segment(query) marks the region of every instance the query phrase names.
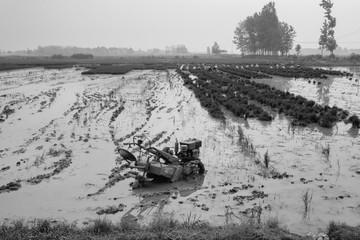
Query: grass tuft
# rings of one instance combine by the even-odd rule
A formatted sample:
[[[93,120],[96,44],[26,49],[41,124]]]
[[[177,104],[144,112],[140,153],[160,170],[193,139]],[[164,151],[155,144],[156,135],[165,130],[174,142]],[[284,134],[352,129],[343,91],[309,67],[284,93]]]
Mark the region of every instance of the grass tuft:
[[[280,228],[280,223],[278,219],[279,218],[273,217],[275,218],[270,218],[265,222],[265,226],[271,229],[276,229]]]
[[[93,223],[93,224],[88,227],[87,230],[87,231],[91,233],[100,235],[107,234],[111,233],[114,227],[114,226],[111,221],[105,218],[103,219],[96,219]]]
[[[191,228],[195,227],[201,223],[203,223],[200,220],[200,216],[195,215],[197,214],[192,214],[191,212],[187,214],[185,218],[183,218],[183,221],[181,225],[186,228]]]
[[[161,214],[157,214],[157,215],[149,225],[148,224],[149,231],[159,232],[164,231],[167,229],[172,229],[178,226],[179,224],[179,223],[175,218],[173,213],[172,213],[168,215]]]
[[[35,228],[36,228],[38,232],[43,233],[50,233],[52,229],[50,221],[47,219],[40,219],[35,221]]]

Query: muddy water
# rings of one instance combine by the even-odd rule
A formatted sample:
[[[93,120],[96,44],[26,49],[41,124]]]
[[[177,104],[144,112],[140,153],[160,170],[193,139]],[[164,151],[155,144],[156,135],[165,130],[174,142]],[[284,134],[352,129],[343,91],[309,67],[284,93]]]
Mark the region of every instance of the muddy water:
[[[260,216],[261,222],[270,217],[276,217],[293,232],[304,233],[325,227],[329,220],[339,220],[352,224],[359,224],[359,175],[355,173],[360,167],[359,138],[355,130],[349,130],[351,126],[340,123],[331,131],[312,126],[304,128],[291,128],[287,118],[277,115],[272,124],[251,120],[245,121],[228,114],[225,122],[212,119],[200,105],[191,92],[183,86],[180,77],[173,71],[141,71],[131,72],[123,76],[82,76],[80,72],[73,69],[57,70],[30,69],[0,73],[1,109],[8,104],[16,111],[0,124],[0,168],[11,167],[0,172],[0,186],[19,179],[21,189],[0,193],[0,216],[4,222],[20,218],[30,219],[40,217],[61,220],[76,221],[80,224],[86,224],[100,216],[116,221],[131,220],[145,224],[158,213],[171,214],[179,220],[204,220],[217,224],[246,221],[252,216],[259,219],[247,209],[259,206],[263,209]],[[128,185],[134,180],[122,177],[128,170],[119,169],[122,163],[115,150],[138,134],[143,134],[154,140],[153,147],[173,146],[175,139],[198,138],[202,140],[201,156],[207,171],[204,177],[189,178],[173,184],[165,183],[149,183],[143,189],[133,190]],[[322,80],[323,84],[309,84],[307,79],[272,79],[270,84],[314,100],[322,104],[336,105],[359,115],[360,109],[353,80],[342,78],[333,78]],[[286,172],[294,177],[281,179],[263,178],[269,171],[261,163],[266,150],[270,156],[270,169],[281,173]],[[239,125],[256,150],[256,154],[249,154],[239,141],[238,130]],[[98,215],[99,211],[123,203],[123,209],[115,214]],[[310,207],[305,216],[302,197],[307,189],[312,195]],[[71,163],[56,170],[60,159],[66,159]],[[327,158],[321,151],[330,145],[330,153]],[[256,195],[253,190],[265,193]],[[41,176],[51,174],[46,178]]]

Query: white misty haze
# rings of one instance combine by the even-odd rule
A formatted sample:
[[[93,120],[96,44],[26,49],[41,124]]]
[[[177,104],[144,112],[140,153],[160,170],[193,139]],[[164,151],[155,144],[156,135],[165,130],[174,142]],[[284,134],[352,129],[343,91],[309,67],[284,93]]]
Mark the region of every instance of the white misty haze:
[[[96,47],[100,46],[111,47],[131,47],[136,50],[141,49],[159,48],[163,49],[167,46],[178,44],[185,44],[190,51],[198,51],[205,52],[207,47],[217,41],[221,48],[230,51],[237,51],[232,43],[234,30],[239,21],[243,20],[248,16],[260,11],[270,0],[106,0],[0,0],[0,50],[15,50],[34,49],[39,46],[56,45],[65,46]],[[297,32],[296,43],[300,43],[303,48],[311,47],[316,48],[324,16],[324,10],[319,6],[320,0],[274,0],[279,20],[284,21],[293,26]],[[360,0],[334,0],[333,14],[337,19],[337,25],[335,29],[335,36],[340,47],[353,48],[360,48],[360,17],[358,13],[360,6]]]

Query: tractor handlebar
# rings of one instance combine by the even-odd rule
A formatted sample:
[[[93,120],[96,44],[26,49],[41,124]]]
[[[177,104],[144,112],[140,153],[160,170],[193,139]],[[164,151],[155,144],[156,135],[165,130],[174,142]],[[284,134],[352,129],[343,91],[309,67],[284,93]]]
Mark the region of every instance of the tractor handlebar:
[[[152,148],[150,140],[147,137],[136,135],[134,136],[133,137],[133,142],[123,143],[124,146],[129,146],[129,148],[133,146],[137,146],[142,149],[147,150]],[[149,142],[148,143],[148,144],[144,144],[145,141]],[[150,146],[148,147],[146,147],[146,145]]]

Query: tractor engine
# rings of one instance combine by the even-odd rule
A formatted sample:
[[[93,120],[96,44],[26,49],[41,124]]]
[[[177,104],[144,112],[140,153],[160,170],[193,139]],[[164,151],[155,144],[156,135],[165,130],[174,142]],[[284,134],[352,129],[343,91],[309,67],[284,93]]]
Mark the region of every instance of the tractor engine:
[[[177,153],[177,157],[183,162],[186,162],[199,159],[200,152],[200,148],[202,145],[202,141],[197,139],[189,139],[179,143],[180,147],[180,151]]]

